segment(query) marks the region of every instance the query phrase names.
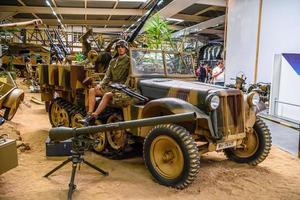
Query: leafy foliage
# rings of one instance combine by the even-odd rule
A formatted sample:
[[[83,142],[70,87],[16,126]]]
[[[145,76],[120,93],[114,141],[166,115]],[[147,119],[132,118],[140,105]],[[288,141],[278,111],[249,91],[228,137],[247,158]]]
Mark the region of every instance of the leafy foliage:
[[[146,24],[146,30],[147,44],[149,48],[156,49],[163,49],[163,44],[166,40],[167,41],[171,42],[171,35],[173,31],[169,26],[167,23],[167,21],[163,19],[157,14],[156,13]]]
[[[78,52],[75,54],[75,60],[79,62],[82,62],[84,59],[84,55]]]

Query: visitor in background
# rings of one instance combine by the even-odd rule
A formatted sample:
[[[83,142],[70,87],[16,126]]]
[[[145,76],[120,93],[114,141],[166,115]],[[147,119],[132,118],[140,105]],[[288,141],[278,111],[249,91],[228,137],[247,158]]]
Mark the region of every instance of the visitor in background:
[[[195,73],[196,77],[199,77],[199,74],[200,66],[197,66],[195,69]]]
[[[203,65],[199,66],[198,80],[201,82],[205,82],[207,77],[207,71],[208,63],[204,63]]]
[[[225,75],[224,71],[225,69],[224,65],[223,60],[219,60],[221,61],[218,61],[217,66],[213,68],[212,73],[212,77],[213,83],[217,85],[224,86],[225,79]]]
[[[212,81],[212,67],[208,64],[207,63],[206,70],[206,77],[205,82],[207,83],[211,83]]]

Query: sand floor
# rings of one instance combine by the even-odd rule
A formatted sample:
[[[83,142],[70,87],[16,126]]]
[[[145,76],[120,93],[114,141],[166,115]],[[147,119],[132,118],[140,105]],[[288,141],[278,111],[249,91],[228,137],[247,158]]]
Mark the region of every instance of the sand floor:
[[[157,199],[159,200],[170,199],[174,200],[179,199],[204,199],[208,200],[225,199],[265,199],[300,200],[300,160],[297,158],[273,146],[269,157],[257,167],[252,167],[245,164],[237,164],[227,160],[222,153],[213,153],[205,154],[201,160],[201,169],[195,181],[187,188],[183,190],[178,190],[160,185],[153,181],[152,177],[145,167],[141,157],[122,160],[111,160],[103,157],[91,152],[86,152],[85,159],[107,171],[111,174],[106,177],[101,176],[98,172],[84,165],[81,166],[81,170],[77,173],[76,178],[77,189],[73,195],[74,199],[82,200],[97,199],[143,199]],[[43,178],[43,175],[67,158],[65,157],[46,158],[45,153],[45,142],[50,126],[48,119],[48,114],[46,113],[43,105],[38,105],[31,102],[31,108],[22,104],[13,120],[0,127],[0,133],[8,133],[13,137],[18,137],[18,131],[24,142],[30,144],[31,150],[23,152],[18,151],[19,166],[0,176],[0,200],[37,200],[44,199],[48,200],[67,199],[68,184],[71,173],[71,164],[67,165],[48,178]],[[39,98],[39,94],[29,94],[25,94],[27,103],[30,102],[30,97],[35,96]]]

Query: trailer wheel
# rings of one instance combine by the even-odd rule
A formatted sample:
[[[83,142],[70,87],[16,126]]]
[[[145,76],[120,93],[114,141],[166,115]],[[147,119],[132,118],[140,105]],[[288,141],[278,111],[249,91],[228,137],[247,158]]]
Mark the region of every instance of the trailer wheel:
[[[15,104],[11,107],[10,108],[6,108],[4,114],[4,118],[9,121],[10,120],[13,118],[16,113],[19,106],[21,102],[21,97],[18,97]]]
[[[253,131],[248,133],[242,144],[244,146],[243,148],[239,148],[233,149],[234,148],[226,149],[224,151],[225,155],[231,160],[238,163],[247,163],[254,166],[262,162],[268,155],[271,148],[272,139],[271,136],[270,132],[266,124],[259,118],[257,118],[255,123],[253,127]]]
[[[178,189],[182,189],[188,186],[196,177],[199,171],[200,167],[200,158],[196,144],[190,133],[184,128],[180,126],[172,124],[166,125],[159,125],[154,127],[149,133],[145,139],[144,144],[143,152],[145,164],[148,169],[157,182],[163,185],[174,187]]]

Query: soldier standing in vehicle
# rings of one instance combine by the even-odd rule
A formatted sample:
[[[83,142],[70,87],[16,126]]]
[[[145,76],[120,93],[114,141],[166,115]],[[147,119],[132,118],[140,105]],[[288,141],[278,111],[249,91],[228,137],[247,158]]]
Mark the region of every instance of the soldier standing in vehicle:
[[[110,62],[109,66],[103,79],[99,84],[89,90],[88,107],[88,114],[81,122],[88,125],[102,113],[112,99],[112,104],[117,104],[127,101],[131,98],[126,95],[117,91],[116,91],[109,87],[109,84],[118,83],[128,85],[129,81],[130,57],[126,54],[128,50],[128,43],[124,40],[119,40],[116,44],[115,48],[117,51],[117,57],[113,58]],[[95,111],[94,110],[96,102],[96,96],[102,96],[101,101]]]

